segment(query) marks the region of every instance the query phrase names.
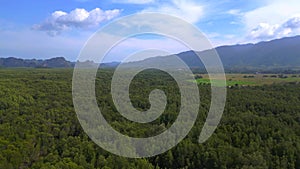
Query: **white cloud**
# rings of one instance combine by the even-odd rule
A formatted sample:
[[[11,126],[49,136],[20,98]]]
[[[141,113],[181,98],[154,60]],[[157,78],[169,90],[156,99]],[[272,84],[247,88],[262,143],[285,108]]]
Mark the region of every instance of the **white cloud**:
[[[299,18],[300,10],[300,0],[291,0],[287,1],[277,0],[264,0],[264,5],[260,7],[242,14],[243,22],[245,26],[245,31],[247,34],[243,42],[255,42],[274,39],[289,36],[294,36],[300,34],[300,16]]]
[[[274,25],[271,25],[267,23],[260,23],[258,26],[251,31],[250,36],[254,39],[265,39],[272,38],[274,37],[276,32],[279,27],[279,25],[278,24]]]
[[[156,7],[151,7],[147,8],[142,12],[156,12],[173,15],[183,19],[191,23],[196,23],[203,17],[204,13],[204,6],[203,6],[196,1],[190,0],[171,0],[171,3],[158,4]]]
[[[77,9],[73,10],[69,13],[67,13],[63,11],[56,11],[52,13],[50,17],[46,19],[43,23],[34,25],[33,28],[35,30],[46,31],[49,35],[54,36],[59,34],[63,31],[73,28],[87,28],[96,26],[100,24],[101,22],[109,20],[119,15],[121,11],[119,9],[109,10],[104,11],[99,8],[96,8],[90,11],[86,11],[85,9],[75,8]]]
[[[238,9],[232,9],[226,12],[229,14],[232,15],[240,15],[243,13]]]
[[[114,0],[111,2],[116,3],[131,4],[145,4],[152,3],[156,0]]]
[[[279,0],[265,0],[266,3],[267,4],[261,7],[245,13],[244,16],[244,21],[247,30],[251,30],[255,27],[261,23],[268,23],[272,25],[273,25],[284,22],[285,21],[291,17],[300,13],[300,1],[298,0],[291,0],[287,1]]]
[[[300,35],[300,16],[296,16],[290,18],[286,21],[282,23],[278,24],[262,23],[259,24],[256,28],[251,31],[249,36],[251,39],[258,40],[270,40],[276,38],[280,38],[290,36]]]

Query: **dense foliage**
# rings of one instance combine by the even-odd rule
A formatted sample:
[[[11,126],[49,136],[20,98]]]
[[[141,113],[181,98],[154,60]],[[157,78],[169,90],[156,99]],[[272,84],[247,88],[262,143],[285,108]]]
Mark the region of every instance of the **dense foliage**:
[[[142,159],[130,159],[117,156],[105,151],[92,142],[83,131],[76,117],[72,102],[72,69],[1,69],[0,74],[0,169],[26,168],[41,169],[53,169],[58,168],[65,169],[122,168],[126,169],[131,168],[239,168],[300,168],[300,84],[281,84],[264,86],[244,87],[235,86],[229,89],[225,111],[221,122],[212,137],[203,144],[197,143],[210,103],[210,85],[199,85],[201,100],[201,104],[197,121],[193,129],[184,140],[168,152],[154,157]],[[170,127],[176,118],[180,105],[180,95],[178,87],[172,78],[165,73],[153,70],[140,73],[133,81],[130,88],[130,95],[133,106],[141,110],[147,110],[150,106],[148,99],[149,92],[156,88],[163,89],[168,97],[168,104],[165,111],[160,118],[148,124],[144,125],[132,122],[122,117],[116,110],[110,96],[110,81],[113,71],[108,69],[99,71],[96,83],[96,92],[99,105],[105,117],[115,129],[130,136],[141,137],[147,137],[158,134]]]

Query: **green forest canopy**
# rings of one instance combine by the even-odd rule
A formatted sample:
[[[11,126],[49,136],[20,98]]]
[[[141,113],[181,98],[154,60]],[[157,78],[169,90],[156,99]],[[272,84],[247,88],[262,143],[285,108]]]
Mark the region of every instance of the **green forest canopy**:
[[[7,169],[23,168],[44,169],[52,169],[56,168],[67,169],[92,169],[103,168],[107,169],[130,168],[253,168],[300,168],[300,84],[283,83],[279,84],[243,87],[235,86],[228,90],[227,102],[222,120],[212,137],[203,144],[198,144],[198,138],[210,104],[210,86],[206,84],[199,84],[201,99],[201,104],[197,121],[193,129],[184,140],[175,147],[163,154],[154,157],[141,159],[130,159],[117,156],[102,149],[92,142],[83,131],[76,117],[72,102],[72,69],[0,69],[0,168]],[[116,110],[111,99],[109,85],[113,71],[107,69],[99,71],[96,82],[98,103],[105,117],[115,129],[127,135],[137,137],[147,137],[160,133],[168,128],[176,118],[180,104],[180,96],[177,85],[170,76],[163,72],[153,70],[141,72],[132,82],[130,95],[133,106],[140,110],[145,110],[149,108],[148,95],[150,91],[156,88],[160,88],[165,91],[168,97],[168,104],[166,110],[160,118],[151,123],[143,125],[129,121],[121,116]]]

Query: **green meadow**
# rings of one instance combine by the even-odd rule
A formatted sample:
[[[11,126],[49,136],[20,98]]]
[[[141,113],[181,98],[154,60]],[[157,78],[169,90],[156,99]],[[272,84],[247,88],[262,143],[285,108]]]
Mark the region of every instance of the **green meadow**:
[[[294,74],[285,74],[287,75],[279,74],[226,74],[226,85],[229,86],[252,86],[269,85],[273,84],[290,83],[299,83],[300,81],[300,75]],[[196,76],[200,76],[203,78],[196,78],[197,85],[198,84],[209,84],[213,83],[218,86],[222,84],[223,82],[222,80],[214,79],[210,80],[207,74],[199,74]]]

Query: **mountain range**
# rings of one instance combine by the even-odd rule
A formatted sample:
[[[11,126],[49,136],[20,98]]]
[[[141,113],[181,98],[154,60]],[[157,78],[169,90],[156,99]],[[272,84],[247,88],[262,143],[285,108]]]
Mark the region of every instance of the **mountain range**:
[[[66,60],[64,57],[58,57],[44,60],[30,59],[23,59],[11,57],[7,58],[0,58],[0,67],[9,67],[13,68],[20,67],[25,67],[44,68],[67,68],[75,66],[73,65],[75,64],[71,62]]]
[[[256,44],[248,44],[238,45],[224,46],[216,47],[215,50],[218,54],[221,60],[226,71],[246,70],[251,70],[255,71],[264,70],[262,71],[277,69],[285,69],[300,70],[300,36],[293,37],[288,37],[265,42],[260,42]],[[173,64],[172,61],[174,58],[176,56],[183,60],[190,68],[199,69],[204,69],[204,66],[200,60],[198,56],[208,57],[215,54],[214,50],[206,50],[204,51],[188,51],[184,52],[174,55],[165,56],[150,58],[135,63],[131,63],[132,66],[136,64],[138,65],[161,64],[172,67]]]
[[[238,45],[224,46],[216,47],[215,49],[218,53],[225,69],[229,70],[232,69],[239,69],[243,68],[256,69],[287,68],[300,68],[300,36],[293,37],[288,37],[265,42],[260,42],[256,44],[248,44]],[[75,62],[71,62],[62,57],[53,58],[45,60],[27,59],[22,59],[10,57],[11,58],[0,58],[0,67],[34,67],[57,68],[67,68],[75,66]],[[174,56],[177,56],[183,60],[189,67],[196,68],[204,68],[203,64],[199,64],[199,60],[196,54],[200,55],[206,55],[211,54],[212,50],[207,50],[205,51],[188,51],[180,53],[175,55],[165,56],[161,56],[149,58],[144,60],[135,62],[127,63],[128,66],[133,65],[135,63],[139,63],[139,65],[146,65],[150,63],[165,64],[170,64],[173,62],[170,62]],[[119,63],[113,62],[104,64],[101,66],[108,67],[116,67]]]

